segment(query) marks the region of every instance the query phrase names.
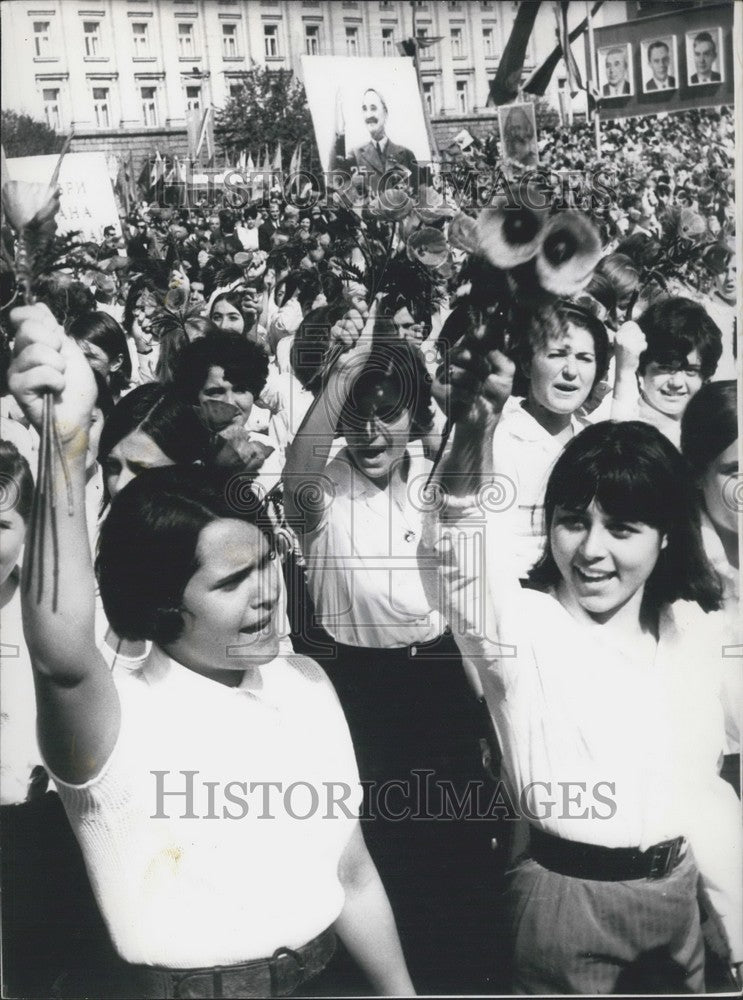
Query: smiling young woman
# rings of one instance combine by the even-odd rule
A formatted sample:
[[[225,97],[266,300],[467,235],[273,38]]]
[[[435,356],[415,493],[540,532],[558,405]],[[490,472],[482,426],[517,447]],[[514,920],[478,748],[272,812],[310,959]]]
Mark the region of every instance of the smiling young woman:
[[[729,962],[738,976],[743,954],[739,801],[717,772],[725,744],[723,672],[717,666],[726,631],[720,613],[722,585],[704,555],[694,486],[682,456],[659,431],[640,422],[603,422],[585,429],[567,444],[550,473],[545,495],[546,542],[542,558],[529,575],[529,590],[521,587],[512,565],[507,521],[482,518],[474,495],[493,475],[491,437],[503,408],[509,363],[501,354],[490,359],[491,373],[471,378],[471,405],[455,428],[453,446],[440,467],[439,481],[449,499],[437,528],[430,524],[431,544],[440,561],[444,601],[465,660],[477,668],[504,755],[504,771],[529,825],[529,848],[508,873],[506,896],[514,993],[618,993],[650,951],[693,992],[704,990],[704,945],[700,928],[697,889],[700,878],[707,903],[719,919]],[[454,355],[451,366],[460,386],[464,372],[474,375],[468,357]],[[610,799],[607,811],[597,810],[597,789]],[[479,564],[473,555],[484,547],[486,558]]]

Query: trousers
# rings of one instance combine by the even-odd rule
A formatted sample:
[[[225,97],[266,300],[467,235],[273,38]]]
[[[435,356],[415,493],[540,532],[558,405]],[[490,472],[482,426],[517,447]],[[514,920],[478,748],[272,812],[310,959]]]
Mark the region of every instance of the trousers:
[[[698,873],[690,847],[684,858],[668,876],[656,879],[644,878],[621,882],[604,882],[561,875],[548,870],[532,858],[522,859],[506,876],[505,903],[509,922],[512,992],[526,994],[554,993],[603,994],[622,992],[644,962],[653,972],[659,992],[704,992],[704,948],[697,902]],[[665,962],[667,980],[658,984],[658,969]]]

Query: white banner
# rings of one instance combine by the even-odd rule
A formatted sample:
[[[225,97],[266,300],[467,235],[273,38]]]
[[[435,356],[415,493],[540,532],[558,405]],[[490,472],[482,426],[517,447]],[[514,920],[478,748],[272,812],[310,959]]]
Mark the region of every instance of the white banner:
[[[83,239],[101,242],[103,238],[103,228],[109,225],[114,226],[117,235],[121,235],[120,223],[106,156],[103,152],[67,153],[62,163],[59,180],[61,189],[60,210],[57,216],[58,229],[61,234],[79,230]],[[57,155],[12,158],[7,160],[8,172],[11,180],[42,183],[50,181],[58,159]]]

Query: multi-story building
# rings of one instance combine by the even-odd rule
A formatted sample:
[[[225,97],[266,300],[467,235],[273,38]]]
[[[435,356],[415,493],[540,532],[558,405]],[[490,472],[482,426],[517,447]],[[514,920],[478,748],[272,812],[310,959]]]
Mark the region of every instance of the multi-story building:
[[[419,64],[422,95],[438,135],[450,136],[464,125],[472,129],[492,128],[493,111],[486,108],[488,89],[511,30],[518,3],[501,0],[432,0],[411,3],[402,0],[146,0],[2,0],[2,106],[44,120],[60,131],[75,130],[75,149],[132,149],[143,156],[157,146],[186,152],[186,110],[220,107],[239,90],[241,75],[256,65],[290,69],[301,78],[301,55],[397,56],[397,43],[414,35],[440,40],[422,50]],[[556,44],[552,4],[543,4],[527,52],[525,71],[530,71]],[[624,19],[626,4],[609,0],[596,22],[616,21]],[[575,3],[570,24],[584,16],[585,4]],[[559,70],[548,96],[556,105]],[[577,58],[582,61],[582,45],[575,45]]]

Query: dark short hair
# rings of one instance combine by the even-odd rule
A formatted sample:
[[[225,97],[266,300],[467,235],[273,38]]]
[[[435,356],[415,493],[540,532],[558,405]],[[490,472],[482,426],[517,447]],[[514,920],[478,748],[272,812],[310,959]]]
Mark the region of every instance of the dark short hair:
[[[148,435],[168,458],[177,464],[189,465],[206,458],[209,442],[209,436],[193,408],[179,399],[165,387],[157,383],[149,383],[135,388],[117,403],[105,422],[99,443],[98,460],[103,464],[117,444],[131,433],[138,430]]]
[[[237,519],[256,525],[270,540],[270,529],[262,504],[251,494],[240,488],[239,503],[230,504],[229,480],[214,469],[207,470],[198,466],[170,466],[145,471],[128,483],[114,501],[101,529],[96,567],[104,609],[109,622],[118,636],[130,640],[149,639],[162,645],[175,641],[182,632],[183,622],[180,607],[187,584],[198,568],[196,551],[201,531],[214,520]]]
[[[31,513],[34,493],[34,481],[28,462],[12,442],[0,440],[0,479],[7,484],[11,479],[15,487],[12,491],[6,487],[9,502],[13,499],[13,507],[27,525]]]
[[[524,370],[534,355],[535,350],[545,345],[550,338],[565,331],[568,323],[589,333],[594,343],[596,370],[593,384],[594,388],[606,375],[609,364],[610,344],[606,327],[588,308],[566,300],[558,300],[545,309],[534,311],[527,316],[523,327],[516,331],[509,353],[517,364],[514,376],[513,395],[527,396],[529,379]]]
[[[647,50],[648,60],[650,60],[652,52],[655,49],[661,47],[665,48],[670,53],[670,48],[668,44],[660,40],[656,40],[649,45]]]
[[[695,36],[692,43],[694,45],[700,42],[706,42],[711,43],[716,54],[717,52],[717,45],[712,35],[707,31],[702,31]]]
[[[263,347],[239,335],[220,330],[211,332],[185,345],[176,361],[172,386],[175,394],[188,404],[198,405],[198,396],[206,383],[211,367],[222,367],[226,377],[234,386],[248,390],[257,399],[266,384],[268,373],[268,357]]]
[[[69,336],[78,341],[86,341],[100,347],[111,361],[121,356],[122,362],[120,368],[109,376],[109,383],[114,391],[123,391],[129,387],[132,376],[131,358],[125,334],[121,325],[105,310],[86,313],[76,318],[69,328]]]
[[[681,450],[696,477],[702,478],[710,464],[739,437],[736,380],[720,380],[706,383],[690,400],[683,414],[681,426]]]
[[[699,303],[684,297],[670,297],[655,302],[647,308],[638,321],[647,341],[647,350],[641,355],[638,370],[642,376],[650,362],[685,362],[689,354],[696,349],[699,353],[702,377],[707,380],[714,374],[722,353],[722,335],[719,328]]]
[[[668,541],[645,585],[643,607],[656,614],[662,606],[678,600],[695,601],[705,611],[717,610],[721,605],[721,585],[704,552],[700,530],[700,517],[695,488],[686,461],[666,437],[653,426],[637,421],[616,422],[604,421],[589,426],[569,442],[552,469],[546,488],[544,514],[547,538],[543,555],[527,576],[531,585],[541,588],[555,587],[561,578],[550,547],[550,529],[556,508],[583,512],[595,500],[606,513],[624,521],[648,524],[662,533]]]

